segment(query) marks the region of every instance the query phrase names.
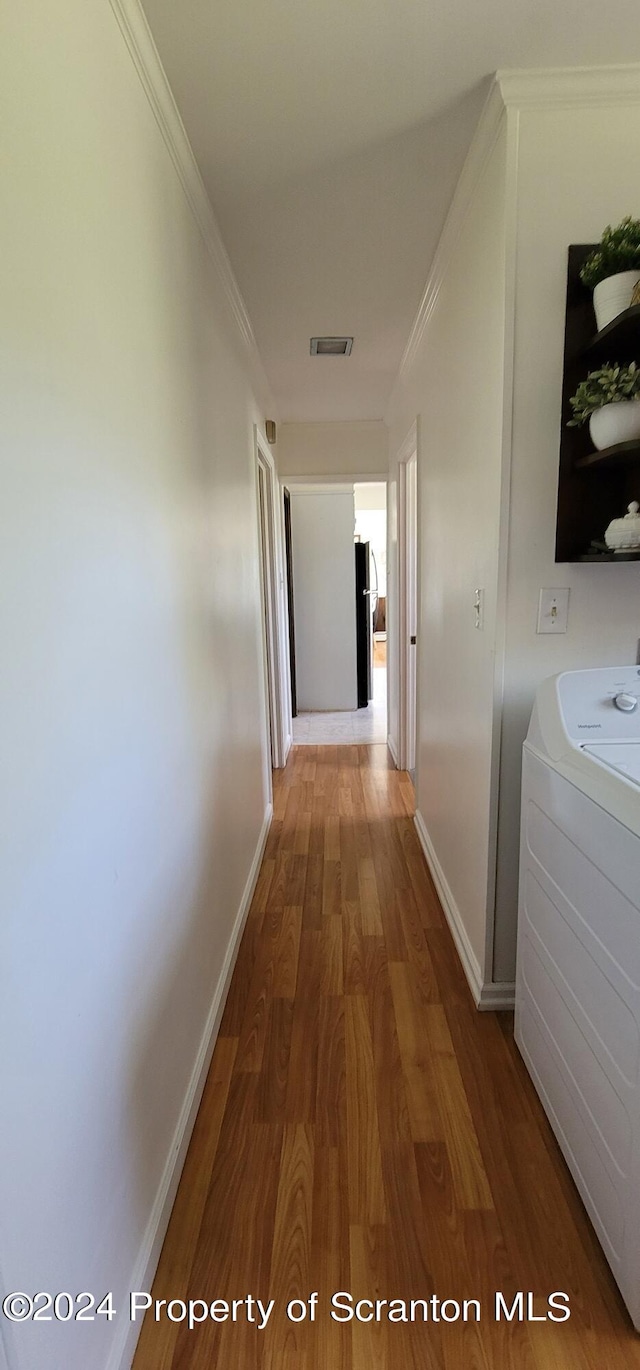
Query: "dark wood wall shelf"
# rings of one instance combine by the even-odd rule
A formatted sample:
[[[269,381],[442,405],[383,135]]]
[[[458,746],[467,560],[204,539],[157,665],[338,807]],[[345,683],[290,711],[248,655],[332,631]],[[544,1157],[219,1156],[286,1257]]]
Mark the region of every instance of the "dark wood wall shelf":
[[[598,361],[605,362],[609,360],[633,360],[638,351],[638,341],[640,337],[640,305],[635,305],[624,311],[589,340],[582,351],[588,359],[590,367]]]
[[[576,465],[577,469],[593,468],[603,464],[610,466],[617,464],[640,464],[640,440],[633,440],[614,445],[605,449],[595,450],[577,460]]]
[[[640,552],[624,552],[616,553],[608,551],[606,552],[595,552],[584,554],[577,559],[581,562],[596,563],[602,562],[611,563],[631,561],[636,561],[640,560]]]
[[[640,442],[623,443],[602,451],[594,451],[587,426],[568,429],[567,424],[572,415],[570,400],[581,380],[600,363],[640,361],[640,305],[632,307],[596,334],[591,291],[583,286],[578,273],[594,245],[584,244],[569,247],[567,291],[555,561],[560,562],[615,562],[640,559],[637,554],[619,556],[601,551],[606,527],[613,518],[621,517],[632,500],[640,498]]]

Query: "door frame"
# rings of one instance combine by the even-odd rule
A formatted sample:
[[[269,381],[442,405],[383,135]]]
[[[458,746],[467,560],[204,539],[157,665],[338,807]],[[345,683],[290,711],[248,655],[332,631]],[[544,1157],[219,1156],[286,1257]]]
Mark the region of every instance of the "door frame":
[[[416,627],[420,622],[419,501],[418,419],[415,419],[398,453],[398,632],[398,768],[407,771],[410,765],[411,672],[409,659],[411,630],[410,619],[410,589],[413,563],[415,570],[415,605]],[[415,460],[416,476],[415,547],[412,546],[411,523],[409,516],[409,492],[408,465]],[[414,714],[414,775],[417,770],[418,744],[418,676],[417,649],[413,708]]]
[[[297,688],[295,642],[295,617],[291,520],[291,494],[286,482],[281,482],[283,530],[283,551],[286,603],[286,609],[288,632],[289,674],[288,678],[290,709],[292,719],[297,716]]]
[[[280,486],[273,456],[260,430],[255,424],[255,483],[261,611],[261,641],[264,677],[265,728],[270,788],[270,770],[284,768],[291,745],[292,733],[290,690],[287,679],[287,650],[288,621],[284,592],[283,518],[281,509]],[[263,479],[264,505],[260,498],[260,475]],[[271,755],[269,759],[269,738],[271,743]]]

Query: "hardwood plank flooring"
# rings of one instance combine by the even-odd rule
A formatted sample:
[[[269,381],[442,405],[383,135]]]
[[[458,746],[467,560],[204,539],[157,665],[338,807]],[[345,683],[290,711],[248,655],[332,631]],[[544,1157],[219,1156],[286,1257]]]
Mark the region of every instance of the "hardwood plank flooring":
[[[133,1370],[465,1370],[640,1370],[640,1345],[513,1041],[511,1015],[476,1013],[413,828],[409,777],[394,770],[384,746],[295,748],[285,770],[274,775],[274,819],[226,1005],[219,1037],[153,1288],[157,1300],[275,1300],[264,1329],[239,1306],[236,1320],[195,1325],[146,1316]],[[341,1290],[368,1300],[477,1299],[481,1307],[481,1322],[435,1320],[408,1322],[383,1320],[342,1322],[331,1319],[330,1297]],[[518,1290],[532,1291],[539,1316],[551,1291],[567,1291],[572,1311],[567,1323],[493,1320],[495,1290],[511,1302]],[[292,1321],[285,1314],[289,1302],[318,1292],[316,1320]]]

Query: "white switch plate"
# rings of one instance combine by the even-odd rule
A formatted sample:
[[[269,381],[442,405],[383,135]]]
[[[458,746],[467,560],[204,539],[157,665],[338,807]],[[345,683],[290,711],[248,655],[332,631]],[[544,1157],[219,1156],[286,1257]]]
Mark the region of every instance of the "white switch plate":
[[[567,632],[568,622],[569,592],[568,586],[558,588],[544,588],[540,590],[538,611],[537,634],[562,634]]]

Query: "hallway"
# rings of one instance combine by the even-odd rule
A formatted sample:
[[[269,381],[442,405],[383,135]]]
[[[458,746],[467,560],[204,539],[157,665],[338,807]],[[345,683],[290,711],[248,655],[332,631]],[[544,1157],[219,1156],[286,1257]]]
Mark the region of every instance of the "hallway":
[[[294,748],[285,771],[274,775],[274,821],[234,974],[219,1037],[153,1290],[157,1299],[274,1299],[276,1304],[263,1332],[244,1318],[194,1327],[146,1318],[134,1370],[503,1370],[616,1370],[640,1365],[638,1342],[512,1040],[512,1016],[476,1013],[411,824],[413,793],[406,775],[393,769],[385,746]],[[338,1323],[329,1314],[334,1292],[350,1290],[355,1298],[480,1300],[481,1323],[459,1321]],[[547,1295],[560,1289],[571,1297],[570,1322],[494,1322],[493,1301],[496,1289],[511,1303],[518,1290],[535,1292],[535,1314],[545,1312]],[[286,1304],[319,1291],[315,1324],[287,1321]]]

